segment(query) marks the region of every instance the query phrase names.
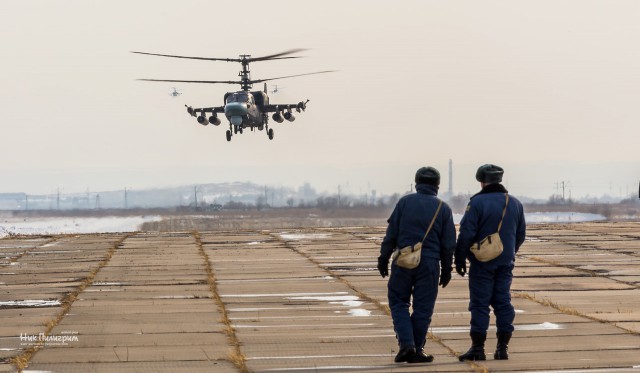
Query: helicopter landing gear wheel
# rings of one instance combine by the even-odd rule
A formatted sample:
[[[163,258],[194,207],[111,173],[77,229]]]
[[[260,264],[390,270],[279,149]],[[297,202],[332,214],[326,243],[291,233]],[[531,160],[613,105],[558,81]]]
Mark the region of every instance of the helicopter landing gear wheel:
[[[269,129],[267,132],[268,136],[270,140],[273,140],[274,134],[274,133],[273,129]]]
[[[227,141],[231,141],[231,139],[232,135],[230,130],[228,130],[227,129],[226,134]]]

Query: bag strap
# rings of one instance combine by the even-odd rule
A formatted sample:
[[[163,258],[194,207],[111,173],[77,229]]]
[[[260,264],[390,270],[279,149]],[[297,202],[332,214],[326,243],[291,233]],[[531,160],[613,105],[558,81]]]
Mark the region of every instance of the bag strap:
[[[426,232],[421,242],[424,242],[434,223],[437,217],[442,205],[442,200],[439,200],[439,204],[437,209]]]
[[[505,205],[503,209],[502,215],[498,228],[497,232],[499,233],[501,228],[502,224],[506,211],[509,200],[509,195],[506,193],[505,192],[506,200]]]

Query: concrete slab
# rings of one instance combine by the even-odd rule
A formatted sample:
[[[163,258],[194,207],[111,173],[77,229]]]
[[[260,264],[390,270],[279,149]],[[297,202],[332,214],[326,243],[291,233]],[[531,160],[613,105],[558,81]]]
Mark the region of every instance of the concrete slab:
[[[49,372],[82,373],[111,373],[115,372],[124,373],[139,373],[143,372],[156,373],[208,373],[212,372],[221,373],[236,373],[239,371],[230,363],[223,360],[215,361],[159,361],[104,363],[33,363],[22,373]]]
[[[88,235],[0,240],[0,249],[17,258],[17,265],[0,264],[0,295],[13,299],[51,296],[55,300],[81,288],[83,279],[93,270],[99,270],[92,283],[81,291],[65,316],[50,330],[50,336],[73,332],[79,340],[65,345],[47,344],[32,357],[28,370],[76,372],[203,371],[236,372],[240,369],[231,363],[238,343],[248,371],[298,372],[391,371],[411,372],[474,371],[633,371],[640,363],[637,352],[640,348],[640,295],[636,279],[640,248],[640,223],[610,224],[584,223],[568,225],[529,226],[530,238],[519,252],[513,287],[517,329],[510,345],[511,360],[478,362],[477,366],[457,361],[456,355],[469,347],[468,279],[455,275],[450,285],[440,291],[426,349],[437,359],[431,364],[413,365],[392,363],[397,347],[391,321],[386,309],[386,281],[380,278],[375,268],[380,242],[386,227],[361,227],[318,229],[285,229],[201,232],[202,252],[192,233],[141,233],[128,236],[105,264],[106,254],[123,235]],[[41,333],[57,316],[61,308],[0,308],[0,360],[21,354],[20,333]],[[220,308],[208,281],[204,251],[216,279],[215,288],[224,308]],[[489,353],[496,342],[493,317],[486,345]]]

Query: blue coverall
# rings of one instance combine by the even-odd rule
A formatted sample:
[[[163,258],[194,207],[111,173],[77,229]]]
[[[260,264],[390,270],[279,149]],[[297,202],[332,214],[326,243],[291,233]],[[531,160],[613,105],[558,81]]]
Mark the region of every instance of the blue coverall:
[[[455,228],[450,207],[443,203],[432,228],[422,245],[420,265],[412,270],[399,267],[393,262],[391,266],[391,273],[388,283],[388,299],[396,335],[401,349],[414,346],[418,351],[424,348],[428,328],[430,324],[437,296],[441,261],[443,268],[451,268],[455,246]],[[390,258],[394,249],[416,244],[422,240],[437,209],[440,200],[436,197],[438,188],[427,184],[417,184],[416,193],[404,196],[399,201],[389,219],[386,234],[381,246],[381,257]],[[413,314],[408,313],[413,295]]]
[[[496,317],[497,332],[511,333],[514,329],[513,324],[515,316],[514,308],[511,303],[510,289],[512,281],[512,273],[515,263],[515,255],[525,239],[526,229],[523,207],[517,199],[509,195],[509,200],[500,232],[500,237],[503,244],[503,252],[496,258],[487,262],[479,262],[470,251],[471,245],[496,232],[500,221],[505,204],[507,190],[500,184],[489,184],[480,192],[472,197],[468,205],[464,216],[460,224],[460,229],[455,252],[455,260],[456,266],[462,265],[468,257],[470,262],[469,277],[469,287],[470,297],[469,310],[471,314],[471,333],[477,333],[486,334],[489,326],[491,306]]]

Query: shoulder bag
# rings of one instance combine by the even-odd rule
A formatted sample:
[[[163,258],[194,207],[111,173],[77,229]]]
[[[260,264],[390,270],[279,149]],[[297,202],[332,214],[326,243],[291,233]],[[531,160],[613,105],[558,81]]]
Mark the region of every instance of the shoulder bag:
[[[432,227],[437,217],[442,205],[442,200],[440,200],[438,207],[424,236],[421,241],[411,246],[407,246],[402,248],[398,248],[394,251],[392,255],[392,259],[396,264],[397,266],[408,269],[414,269],[419,265],[421,256],[422,243],[426,238]]]
[[[487,262],[496,258],[503,252],[503,245],[499,234],[506,211],[509,199],[508,194],[505,194],[506,200],[501,219],[496,233],[491,234],[483,239],[479,242],[472,245],[470,250],[480,262]]]

